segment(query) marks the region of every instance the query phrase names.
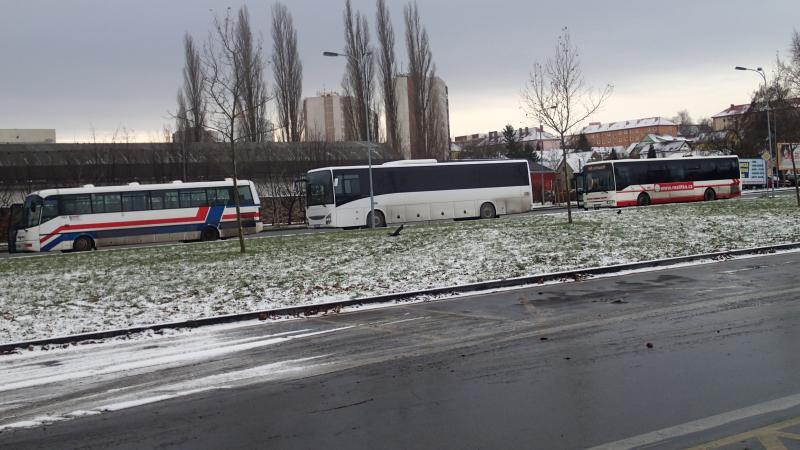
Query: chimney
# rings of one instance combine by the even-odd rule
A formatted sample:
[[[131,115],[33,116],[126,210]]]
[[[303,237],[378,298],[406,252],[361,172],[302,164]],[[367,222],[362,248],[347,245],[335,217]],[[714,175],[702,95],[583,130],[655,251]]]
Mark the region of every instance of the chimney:
[[[729,109],[732,110],[736,107],[735,106],[734,104],[731,104]]]

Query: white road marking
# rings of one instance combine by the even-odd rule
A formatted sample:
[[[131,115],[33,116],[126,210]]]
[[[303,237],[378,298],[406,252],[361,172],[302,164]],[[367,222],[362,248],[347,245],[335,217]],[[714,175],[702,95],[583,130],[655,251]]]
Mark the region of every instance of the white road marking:
[[[741,420],[765,414],[800,406],[800,393],[754,405],[701,419],[639,435],[590,448],[589,450],[611,450],[626,449],[650,445],[670,439],[708,430]]]

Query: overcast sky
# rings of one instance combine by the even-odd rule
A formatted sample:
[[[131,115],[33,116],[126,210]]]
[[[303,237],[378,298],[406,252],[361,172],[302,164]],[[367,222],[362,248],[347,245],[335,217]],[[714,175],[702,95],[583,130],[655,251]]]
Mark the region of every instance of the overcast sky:
[[[449,87],[452,136],[498,129],[508,122],[516,126],[536,125],[526,118],[519,97],[533,62],[551,56],[560,28],[567,26],[579,51],[587,81],[598,88],[609,83],[615,87],[613,96],[592,120],[613,121],[662,115],[670,117],[685,107],[694,118],[713,115],[733,103],[744,103],[761,80],[756,74],[732,70],[737,65],[773,67],[777,52],[786,52],[793,28],[800,26],[799,0],[675,0],[663,2],[642,1],[418,0],[422,18],[429,33],[437,71]],[[269,1],[224,2],[204,0],[0,0],[0,128],[56,128],[58,142],[87,141],[93,127],[99,139],[108,139],[116,129],[127,128],[140,141],[156,140],[175,107],[175,95],[181,83],[183,33],[187,32],[205,41],[213,14],[247,3],[255,30],[263,35],[265,47],[269,51]],[[343,0],[286,0],[299,34],[299,48],[304,67],[304,96],[339,88],[344,60],[321,56],[323,50],[341,50]],[[398,43],[402,44],[402,2],[389,0]],[[366,13],[374,30],[375,1],[353,0],[354,7]],[[405,48],[397,46],[400,63],[405,60]]]

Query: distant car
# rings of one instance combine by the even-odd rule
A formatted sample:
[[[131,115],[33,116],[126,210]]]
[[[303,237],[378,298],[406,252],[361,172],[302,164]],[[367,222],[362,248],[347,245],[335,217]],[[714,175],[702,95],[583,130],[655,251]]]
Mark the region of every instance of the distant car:
[[[798,176],[799,175],[790,173],[785,175],[784,180],[784,185],[788,187],[789,186],[796,186],[798,181]]]

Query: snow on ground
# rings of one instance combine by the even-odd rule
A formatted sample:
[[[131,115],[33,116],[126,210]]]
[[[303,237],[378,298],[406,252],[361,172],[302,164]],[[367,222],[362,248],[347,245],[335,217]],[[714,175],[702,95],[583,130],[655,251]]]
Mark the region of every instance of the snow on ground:
[[[210,316],[359,297],[504,278],[756,246],[800,241],[800,212],[790,197],[751,201],[738,200],[575,213],[575,224],[568,225],[564,214],[512,217],[506,219],[425,225],[405,228],[399,237],[390,238],[383,229],[287,236],[247,240],[248,254],[239,255],[237,241],[127,249],[0,260],[0,343],[183,320]]]

